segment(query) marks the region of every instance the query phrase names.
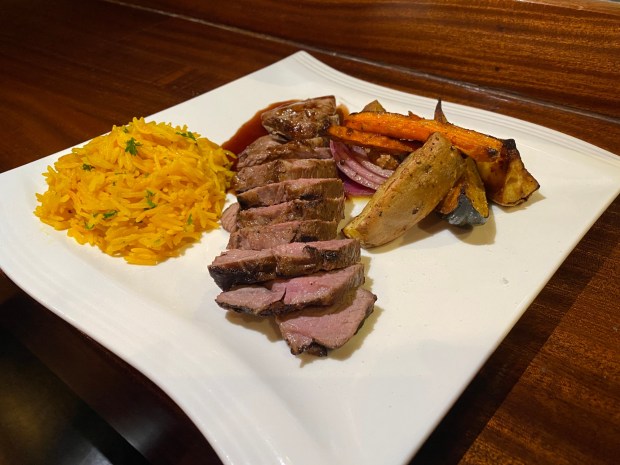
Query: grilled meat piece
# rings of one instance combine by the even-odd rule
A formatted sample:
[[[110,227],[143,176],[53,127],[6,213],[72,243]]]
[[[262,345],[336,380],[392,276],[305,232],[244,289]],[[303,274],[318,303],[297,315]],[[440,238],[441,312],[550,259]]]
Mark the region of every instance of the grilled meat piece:
[[[346,267],[357,263],[360,259],[360,246],[358,241],[349,239],[338,239],[334,240],[304,243],[298,242],[278,246],[270,249],[258,250],[250,250],[236,249],[228,250],[219,255],[208,267],[208,271],[218,286],[223,290],[227,290],[236,285],[249,284],[281,278],[288,278],[315,273],[319,271],[328,271]]]
[[[344,218],[344,196],[339,198],[311,200],[292,200],[284,203],[263,207],[258,207],[239,211],[237,215],[237,228],[261,226],[297,220],[306,220],[315,219],[329,221],[339,221]]]
[[[346,267],[354,264],[360,261],[360,245],[357,240],[343,239],[335,239],[333,240],[319,241],[304,243],[293,243],[280,246],[276,248],[277,266],[277,270],[280,275],[289,277],[304,274],[309,274],[315,271],[323,270],[328,271]]]
[[[327,139],[320,137],[295,141],[282,142],[270,135],[266,135],[259,138],[251,144],[238,155],[237,164],[238,169],[261,164],[278,159],[299,159],[314,158],[327,159],[333,157],[327,143]]]
[[[272,205],[297,199],[304,200],[314,200],[326,198],[334,198],[344,196],[344,189],[342,180],[338,178],[302,178],[284,181],[254,188],[238,194],[237,199],[242,209]]]
[[[323,136],[331,125],[340,123],[337,113],[336,100],[334,96],[326,96],[285,104],[264,112],[261,116],[262,125],[270,134],[277,135],[289,140],[299,140]]]
[[[224,209],[220,218],[220,222],[224,230],[230,233],[234,232],[237,228],[237,216],[240,209],[240,206],[238,202],[234,202]]]
[[[227,310],[259,316],[275,315],[278,326],[293,354],[308,353],[322,356],[346,343],[358,330],[373,309],[376,296],[361,287],[365,280],[364,267],[360,260],[360,243],[353,239],[337,239],[339,221],[344,217],[344,187],[328,146],[327,128],[340,122],[334,96],[326,96],[282,105],[261,114],[261,122],[269,134],[256,140],[240,153],[237,160],[237,172],[232,183],[238,199],[222,213],[221,224],[231,233],[226,250],[208,266],[209,274],[223,291],[215,298],[218,305]]]
[[[334,159],[298,159],[296,160],[276,160],[259,165],[246,167],[239,170],[233,179],[232,184],[233,188],[238,192],[243,192],[256,187],[279,182],[291,179],[312,178],[324,178],[337,177],[337,169]]]
[[[294,242],[307,242],[328,240],[335,239],[337,234],[338,221],[309,220],[301,221],[297,220],[268,226],[251,227],[239,229],[231,233],[227,247],[229,249],[244,249],[259,250],[274,247],[278,245]]]
[[[363,264],[357,263],[351,266],[333,271],[320,272],[305,276],[301,276],[288,279],[278,279],[262,283],[235,287],[218,295],[215,302],[224,309],[261,316],[283,313],[301,309],[310,306],[327,306],[332,305],[340,300],[351,290],[364,283],[364,269]]]
[[[359,286],[334,305],[327,307],[310,307],[297,311],[276,316],[276,321],[283,337],[289,346],[292,354],[296,355],[305,352],[320,356],[325,356],[329,350],[341,347],[353,337],[361,327],[368,316],[372,313],[376,299],[375,295]]]
[[[278,277],[277,270],[277,262],[273,249],[255,250],[231,249],[223,252],[213,260],[213,262],[208,266],[208,270],[211,276],[220,289],[227,290],[236,285],[247,284],[265,281],[272,280]]]

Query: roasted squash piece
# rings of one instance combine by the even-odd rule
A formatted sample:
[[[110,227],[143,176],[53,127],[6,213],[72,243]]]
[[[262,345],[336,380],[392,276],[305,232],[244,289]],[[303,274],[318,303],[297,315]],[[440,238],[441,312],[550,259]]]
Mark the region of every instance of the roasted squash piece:
[[[465,169],[463,174],[438,205],[436,209],[440,216],[451,224],[459,226],[472,226],[485,224],[489,216],[489,207],[484,185],[481,179],[475,162],[470,158],[465,158]]]
[[[465,190],[468,199],[462,198],[465,206],[469,202],[479,214],[488,210],[487,198],[482,199],[477,187],[473,187],[480,183],[483,189],[488,190],[491,198],[494,202],[504,206],[513,206],[526,201],[529,196],[539,188],[539,184],[525,168],[514,140],[504,140],[501,155],[491,163],[481,162],[477,163],[478,172],[474,173],[472,163],[468,163],[466,173],[470,179],[469,186]],[[435,106],[434,119],[444,123],[448,122],[442,107],[440,99]],[[470,221],[477,221],[479,215],[470,209]],[[450,215],[446,218],[450,221],[457,221],[457,217]],[[486,183],[482,181],[480,170],[483,170]],[[447,204],[442,208],[446,215],[449,208]]]
[[[504,141],[504,146],[500,157],[495,160],[488,162],[483,162],[477,161],[477,167],[487,193],[488,199],[502,206],[513,206],[518,205],[526,201],[540,186],[538,182],[528,171],[525,167],[519,153],[514,140],[508,139]]]
[[[422,147],[408,156],[388,179],[378,188],[359,215],[352,219],[343,229],[344,236],[358,239],[363,247],[368,248],[383,245],[399,237],[434,210],[438,204],[463,173],[465,162],[460,152],[452,146],[449,140],[437,133],[432,135]]]
[[[475,161],[469,157],[465,159],[465,170],[463,174],[449,192],[439,204],[436,210],[449,224],[460,226],[469,226],[481,225],[487,222],[489,214],[489,208],[484,185],[480,177]],[[441,100],[438,100],[435,108],[434,115],[434,120],[444,123],[449,123],[443,110]]]
[[[385,112],[386,110],[383,106],[379,101],[375,99],[367,104],[366,104],[362,110],[362,111],[375,112]]]

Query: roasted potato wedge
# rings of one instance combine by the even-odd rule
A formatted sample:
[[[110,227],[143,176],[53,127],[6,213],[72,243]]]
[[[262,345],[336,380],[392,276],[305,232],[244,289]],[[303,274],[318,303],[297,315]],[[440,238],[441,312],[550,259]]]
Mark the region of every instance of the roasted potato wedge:
[[[381,185],[368,202],[361,213],[350,221],[342,230],[346,237],[358,239],[363,247],[370,248],[385,244],[399,237],[433,211],[464,171],[465,163],[461,153],[453,147],[450,141],[439,133],[432,134],[423,146],[408,156],[387,181]]]

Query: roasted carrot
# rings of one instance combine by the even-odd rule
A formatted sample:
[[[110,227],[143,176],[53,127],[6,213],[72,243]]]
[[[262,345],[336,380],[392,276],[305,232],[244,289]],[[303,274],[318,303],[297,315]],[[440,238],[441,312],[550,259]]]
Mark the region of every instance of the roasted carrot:
[[[334,139],[347,144],[361,146],[381,150],[390,153],[408,153],[413,151],[417,148],[416,145],[411,144],[406,141],[402,141],[379,134],[360,131],[346,127],[333,125],[328,130],[328,134]]]
[[[503,145],[502,140],[448,123],[425,119],[416,119],[410,115],[385,112],[360,112],[348,115],[344,120],[344,126],[356,130],[384,135],[392,138],[408,140],[426,141],[434,133],[440,133],[449,140],[457,148],[467,155],[477,161],[491,161],[501,153]]]
[[[475,188],[470,192],[476,192],[480,189],[475,186],[477,176],[483,184],[489,199],[502,206],[514,206],[526,201],[532,193],[539,189],[540,185],[524,166],[514,140],[503,140],[503,150],[499,157],[495,157],[491,162],[476,162],[476,174],[472,173],[471,164],[467,165],[468,169],[466,172],[470,175],[471,185]],[[434,119],[443,123],[449,123],[443,111],[441,100],[439,100],[434,111]],[[481,213],[485,212],[484,202],[478,201],[477,203],[482,206]],[[446,198],[442,201],[444,205],[448,205],[451,200]],[[466,192],[469,186],[465,186]],[[457,189],[456,185],[453,190]]]

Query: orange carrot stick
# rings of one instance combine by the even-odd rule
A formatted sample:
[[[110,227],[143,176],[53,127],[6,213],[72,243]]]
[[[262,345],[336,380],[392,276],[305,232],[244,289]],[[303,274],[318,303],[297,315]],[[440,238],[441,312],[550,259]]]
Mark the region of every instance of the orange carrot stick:
[[[407,115],[385,112],[361,112],[348,115],[344,120],[344,126],[361,131],[375,133],[394,138],[408,140],[426,141],[434,133],[440,133],[465,154],[477,161],[491,161],[500,155],[503,145],[502,140],[448,123],[425,119],[416,119]]]
[[[382,135],[369,132],[365,132],[342,126],[331,126],[328,130],[329,136],[344,143],[383,150],[388,153],[409,153],[419,147],[407,141],[403,141]]]

